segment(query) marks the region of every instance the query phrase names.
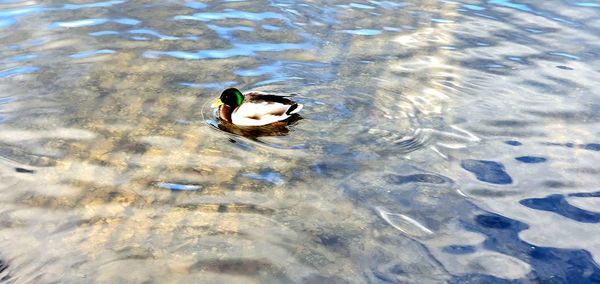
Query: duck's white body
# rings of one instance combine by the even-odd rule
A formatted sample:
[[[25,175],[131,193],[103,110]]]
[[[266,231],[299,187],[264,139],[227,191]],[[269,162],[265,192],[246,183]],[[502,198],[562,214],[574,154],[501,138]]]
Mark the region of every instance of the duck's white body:
[[[242,104],[235,109],[234,110],[231,115],[231,122],[236,125],[243,126],[261,126],[288,119],[288,118],[297,113],[303,108],[303,104],[285,104],[276,102],[264,101],[253,102],[251,100]],[[289,111],[292,106],[297,106],[290,111]]]

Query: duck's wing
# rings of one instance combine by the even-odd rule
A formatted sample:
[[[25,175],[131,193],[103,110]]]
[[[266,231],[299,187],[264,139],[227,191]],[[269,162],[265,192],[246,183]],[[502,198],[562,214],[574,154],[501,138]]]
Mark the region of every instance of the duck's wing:
[[[303,107],[303,105],[289,99],[287,98],[296,94],[284,95],[277,95],[261,93],[254,92],[246,94],[247,101],[251,103],[259,103],[276,104],[280,104],[286,107],[285,114],[289,115],[298,113]]]
[[[258,103],[266,102],[283,104],[286,105],[291,105],[296,104],[295,102],[289,99],[290,95],[279,95],[267,94],[252,92],[254,93],[247,93],[245,96],[245,100],[249,102]]]

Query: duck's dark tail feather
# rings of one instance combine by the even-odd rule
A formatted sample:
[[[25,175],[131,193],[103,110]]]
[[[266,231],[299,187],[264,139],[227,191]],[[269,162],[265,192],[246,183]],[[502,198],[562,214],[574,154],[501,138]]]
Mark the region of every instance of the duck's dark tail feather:
[[[303,105],[301,104],[296,104],[298,103],[294,104],[286,111],[287,116],[288,115],[289,115],[297,113],[303,108]]]

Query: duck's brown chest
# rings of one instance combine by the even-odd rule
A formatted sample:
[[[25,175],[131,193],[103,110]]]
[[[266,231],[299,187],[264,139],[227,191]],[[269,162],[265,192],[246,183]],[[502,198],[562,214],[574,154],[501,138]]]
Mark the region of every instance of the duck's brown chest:
[[[219,108],[219,117],[222,119],[227,121],[228,122],[232,123],[231,115],[233,110],[232,109],[230,106],[226,105],[221,105]]]

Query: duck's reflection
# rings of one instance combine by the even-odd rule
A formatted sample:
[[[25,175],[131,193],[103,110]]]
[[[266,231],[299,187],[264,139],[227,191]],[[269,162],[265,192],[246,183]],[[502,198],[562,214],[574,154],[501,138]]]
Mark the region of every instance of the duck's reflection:
[[[285,120],[262,126],[241,126],[235,125],[226,121],[222,119],[218,119],[216,124],[217,128],[223,131],[248,138],[252,139],[261,137],[274,136],[283,136],[287,135],[290,131],[290,127],[294,125],[299,121],[303,119],[300,115],[294,114]]]

